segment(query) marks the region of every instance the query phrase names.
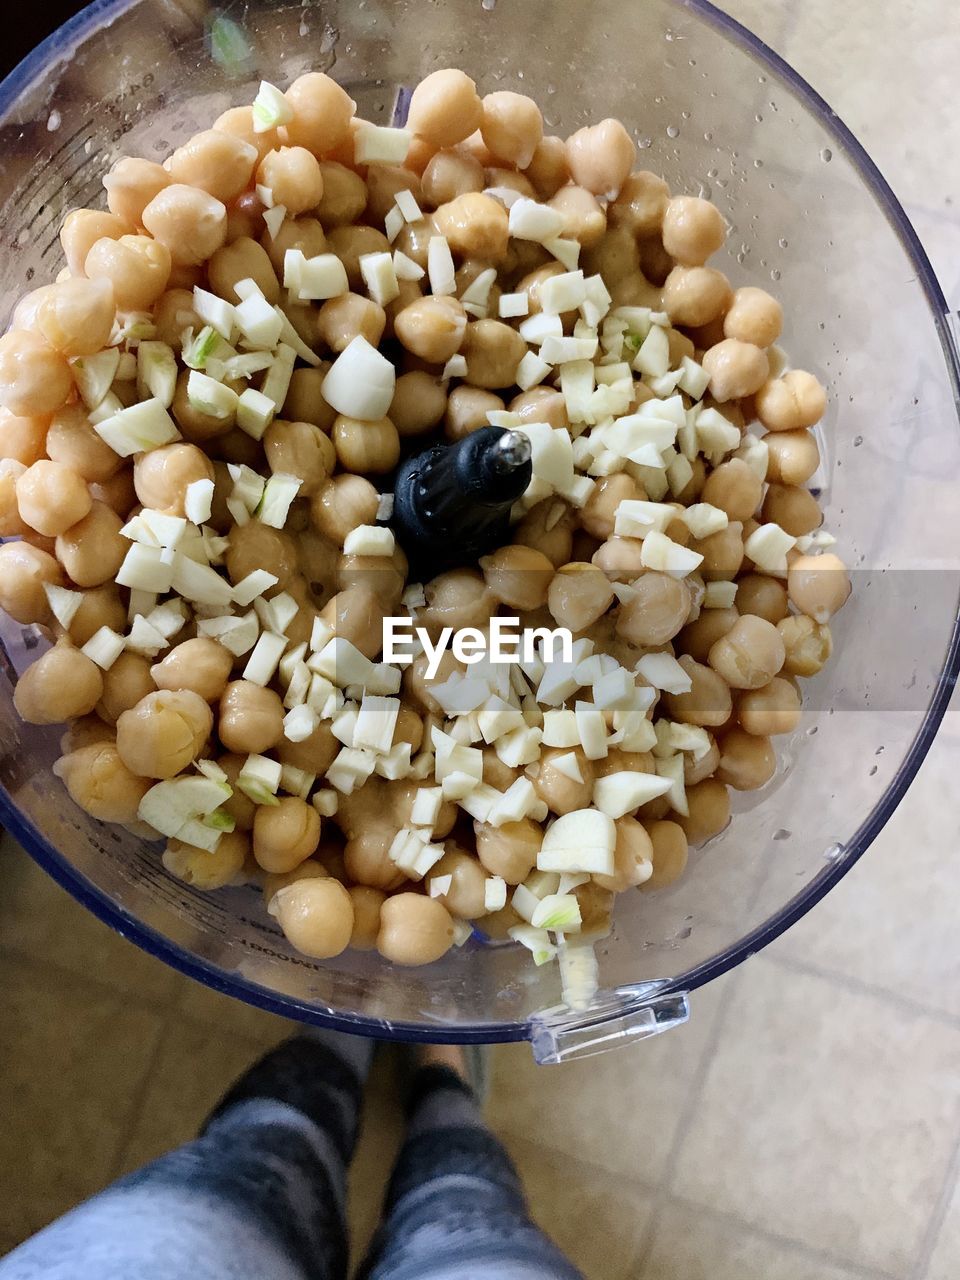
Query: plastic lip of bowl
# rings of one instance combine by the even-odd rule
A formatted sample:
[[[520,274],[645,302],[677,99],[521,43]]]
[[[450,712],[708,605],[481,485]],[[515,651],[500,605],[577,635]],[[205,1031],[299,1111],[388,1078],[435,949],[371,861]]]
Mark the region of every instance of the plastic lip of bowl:
[[[327,1012],[290,997],[281,997],[238,976],[228,977],[199,958],[191,956],[127,913],[78,874],[13,803],[0,786],[0,815],[6,828],[21,842],[33,858],[87,909],[148,952],[207,985],[282,1016],[330,1026],[356,1034],[379,1037],[388,1026],[391,1039],[477,1043],[515,1041],[529,1038],[527,1024],[492,1023],[476,1028],[443,1028],[381,1021],[340,1012]],[[960,668],[960,618],[956,619],[943,669],[918,734],[879,803],[846,844],[844,853],[786,907],[722,953],[657,988],[657,995],[691,991],[718,977],[769,944],[805,915],[846,873],[863,854],[891,816],[922,764],[947,708]],[[892,227],[913,264],[937,326],[953,384],[955,401],[960,405],[960,353],[948,326],[949,308],[925,251],[896,196],[859,142],[816,91],[778,55],[734,19],[704,0],[674,0],[678,7],[690,11],[754,57],[803,103],[841,147]],[[0,112],[52,62],[65,58],[100,23],[116,17],[130,7],[133,0],[96,0],[39,45],[0,85]]]

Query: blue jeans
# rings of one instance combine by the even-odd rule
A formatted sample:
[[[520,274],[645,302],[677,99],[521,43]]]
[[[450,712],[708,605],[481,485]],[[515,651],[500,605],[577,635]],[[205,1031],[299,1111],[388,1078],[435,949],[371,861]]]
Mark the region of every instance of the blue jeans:
[[[0,1260],[0,1280],[345,1280],[348,1254],[345,1220],[346,1172],[355,1143],[365,1072],[371,1050],[367,1042],[323,1032],[290,1040],[259,1062],[233,1087],[196,1140],[128,1176],[58,1220]],[[530,1220],[517,1174],[498,1141],[485,1129],[474,1095],[452,1071],[430,1066],[415,1076],[409,1105],[407,1137],[389,1185],[382,1224],[359,1274],[367,1280],[582,1280],[580,1274]]]

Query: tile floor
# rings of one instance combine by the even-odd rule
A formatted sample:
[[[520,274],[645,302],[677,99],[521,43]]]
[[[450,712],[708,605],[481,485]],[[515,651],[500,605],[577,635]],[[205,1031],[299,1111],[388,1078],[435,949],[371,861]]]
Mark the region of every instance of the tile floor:
[[[525,1046],[497,1049],[489,1117],[519,1163],[537,1216],[591,1280],[950,1280],[960,1271],[960,953],[957,927],[959,818],[949,810],[960,752],[960,711],[954,711],[904,804],[865,859],[808,919],[767,952],[697,997],[690,1025],[637,1049],[555,1069],[536,1070]],[[85,915],[6,838],[0,858],[0,1253],[118,1174],[189,1136],[229,1078],[287,1031],[285,1023],[186,982]],[[821,91],[865,142],[908,207],[954,306],[960,305],[960,117],[951,109],[956,26],[948,0],[919,0],[896,6],[732,0],[726,8],[761,33]],[[383,1171],[400,1134],[384,1080],[374,1080],[353,1180],[353,1231],[360,1244],[373,1229]]]

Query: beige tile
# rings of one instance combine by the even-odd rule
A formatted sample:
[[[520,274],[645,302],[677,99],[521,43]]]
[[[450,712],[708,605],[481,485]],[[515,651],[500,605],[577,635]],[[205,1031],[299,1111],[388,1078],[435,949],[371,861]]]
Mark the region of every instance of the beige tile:
[[[5,1194],[0,1199],[0,1254],[109,1182],[118,1150],[131,1122],[131,1113],[158,1044],[162,1022],[158,1015],[138,1008],[134,1001],[38,966],[34,961],[7,956],[0,966],[0,1166],[4,1171]]]
[[[908,204],[906,210],[930,259],[949,306],[954,310],[960,310],[960,193],[947,212],[932,212],[917,206]]]
[[[904,1275],[916,1257],[960,1130],[960,1032],[925,1016],[913,1015],[880,998],[852,993],[824,980],[786,970],[762,956],[749,963],[734,993],[698,1106],[680,1153],[672,1188],[676,1194],[852,1263]]]
[[[519,1138],[511,1137],[505,1142],[522,1178],[531,1216],[588,1280],[635,1280],[635,1263],[652,1210],[652,1198],[642,1185],[630,1179],[612,1175],[596,1167]]]
[[[772,4],[767,0],[724,0],[719,7],[774,49],[778,50],[783,38],[790,11],[789,6],[782,4]]]
[[[162,1042],[143,1102],[122,1153],[122,1171],[129,1171],[192,1139],[210,1112],[235,1080],[265,1051],[262,1044],[238,1036],[215,1025],[203,1028],[173,1017],[165,1027]]]
[[[492,1055],[492,1089],[487,1108],[488,1121],[497,1133],[522,1140],[595,1165],[609,1172],[653,1185],[661,1178],[696,1071],[706,1046],[723,983],[694,995],[691,1022],[655,1037],[587,1059],[550,1067],[536,1067],[528,1044],[497,1046]]]
[[[837,6],[832,0],[807,0],[795,7],[796,19],[780,51],[819,91],[859,138],[900,197],[941,210],[960,196],[960,176],[955,165],[943,161],[960,150],[960,116],[955,110],[952,90],[956,72],[956,43],[945,35],[955,29],[955,9],[945,0],[925,0],[923,4],[885,5],[863,0]]]
[[[89,976],[143,999],[164,1003],[177,986],[177,974],[162,962],[133,945],[83,907],[38,866],[9,836],[4,835],[0,844],[0,879],[5,887],[0,899],[0,946],[36,960],[49,960],[79,975]]]
[[[955,1280],[960,1270],[960,1177],[955,1182],[953,1193],[935,1241],[932,1254],[923,1280]]]
[[[864,857],[810,913],[773,946],[772,953],[840,973],[953,1015],[960,1015],[960,944],[956,924],[956,904],[960,890],[960,860],[956,857],[960,818],[943,800],[953,792],[960,755],[957,714],[949,715],[914,783],[894,815]]]
[[[237,1035],[271,1044],[285,1034],[294,1034],[300,1024],[267,1012],[245,1002],[223,994],[199,982],[189,979],[184,981],[177,994],[176,1007],[184,1016],[226,1036]]]
[[[658,1216],[651,1248],[636,1280],[852,1280],[857,1274],[735,1224],[712,1216],[695,1207],[674,1201],[664,1206]]]

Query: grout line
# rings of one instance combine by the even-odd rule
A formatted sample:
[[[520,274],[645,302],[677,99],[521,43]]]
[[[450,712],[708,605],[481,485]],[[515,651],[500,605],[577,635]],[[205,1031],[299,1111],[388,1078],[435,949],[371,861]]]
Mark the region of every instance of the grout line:
[[[910,1280],[923,1280],[927,1274],[933,1254],[941,1234],[943,1226],[960,1174],[960,1140],[953,1151],[939,1196],[933,1210],[922,1241],[916,1264],[910,1276]]]
[[[712,1219],[718,1223],[751,1235],[775,1245],[783,1250],[819,1263],[834,1266],[861,1280],[903,1280],[894,1273],[876,1269],[852,1261],[829,1250],[810,1245],[776,1231],[758,1225],[736,1214],[716,1209],[681,1195],[669,1196],[671,1202],[692,1213]]]
[[[682,1149],[700,1105],[706,1080],[727,1021],[730,1006],[743,979],[743,966],[731,977],[727,989],[721,996],[695,1072],[688,1088],[686,1100],[682,1109],[660,1181],[656,1187],[650,1217],[642,1236],[640,1245],[632,1265],[632,1274],[639,1276],[642,1272],[650,1253],[663,1210],[670,1197],[670,1189]]]
[[[871,997],[882,1001],[912,1016],[924,1017],[955,1030],[960,1030],[960,1015],[955,1015],[900,995],[889,988],[806,961],[783,955],[769,949],[763,954],[771,964],[790,971],[828,981],[853,994]]]

